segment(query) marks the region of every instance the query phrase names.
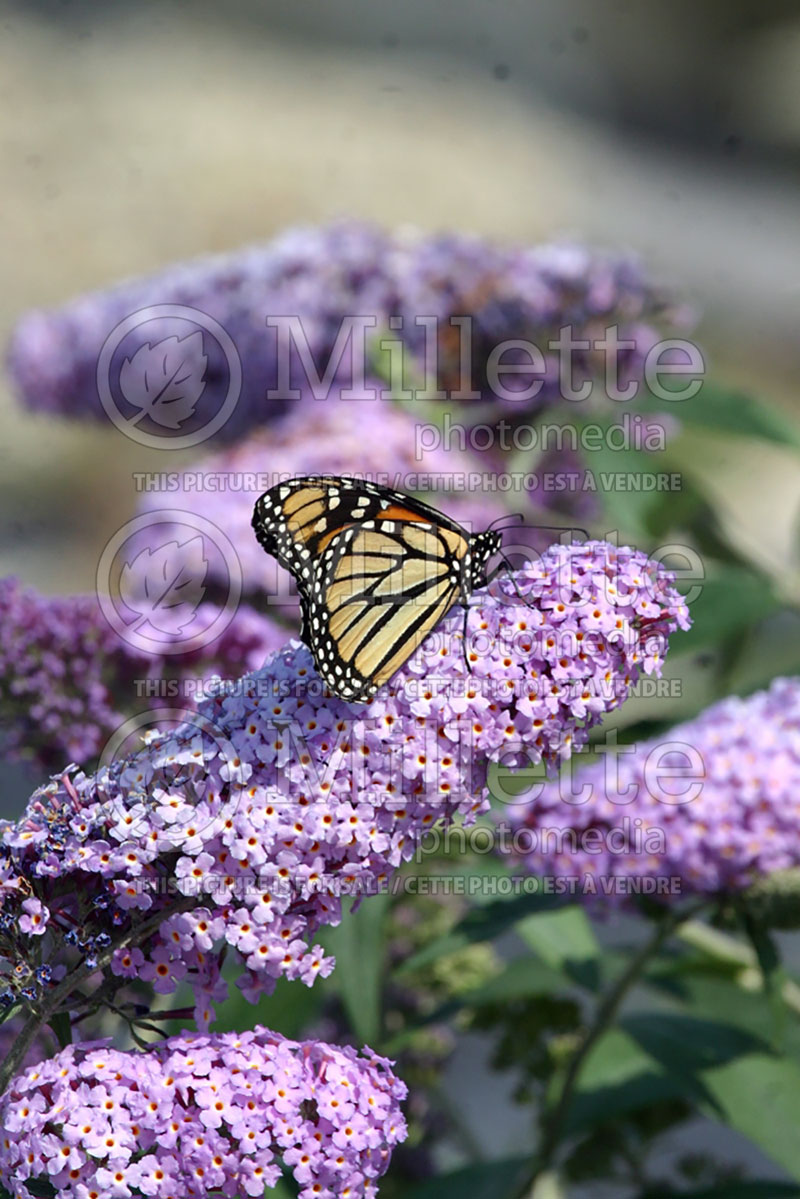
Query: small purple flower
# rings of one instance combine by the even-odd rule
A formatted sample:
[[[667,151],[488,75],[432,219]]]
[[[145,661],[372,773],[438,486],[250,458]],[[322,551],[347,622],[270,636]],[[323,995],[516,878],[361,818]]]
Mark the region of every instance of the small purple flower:
[[[156,992],[160,994],[168,994],[174,992],[179,981],[185,977],[188,968],[183,962],[172,956],[169,946],[165,944],[153,950],[150,959],[143,964],[139,973],[139,977],[150,982]]]
[[[583,891],[611,898],[650,894],[667,902],[688,893],[739,891],[774,873],[800,865],[800,679],[776,679],[768,689],[744,699],[729,697],[709,708],[696,719],[635,747],[629,745],[576,773],[571,785],[560,779],[541,785],[536,796],[508,808],[501,818],[509,831],[507,851],[527,872],[584,876],[590,880]]]
[[[591,541],[578,547],[552,546],[540,560],[476,593],[467,615],[455,609],[368,705],[350,705],[330,695],[316,675],[308,648],[293,641],[259,670],[218,688],[192,721],[150,739],[141,750],[90,775],[67,773],[35,793],[20,823],[5,827],[2,846],[9,869],[29,876],[44,903],[55,887],[62,919],[83,925],[81,935],[68,933],[50,954],[54,965],[70,960],[78,943],[124,926],[133,941],[138,920],[163,914],[158,933],[138,945],[150,966],[138,972],[171,986],[172,964],[180,961],[195,992],[199,1021],[211,1018],[211,1004],[226,994],[219,956],[226,943],[246,968],[238,984],[249,999],[272,989],[279,976],[311,983],[334,964],[308,941],[321,926],[339,922],[342,896],[378,893],[437,820],[473,819],[487,807],[487,772],[494,762],[510,767],[543,762],[553,769],[586,741],[590,727],[622,703],[642,670],[658,672],[670,632],[688,625],[688,613],[667,572],[640,552]],[[15,915],[20,897],[14,888],[5,893],[3,911]],[[644,598],[649,602],[645,624],[639,613]]]
[[[405,1139],[406,1129],[400,1106],[407,1089],[392,1073],[390,1062],[371,1053],[317,1042],[294,1042],[259,1026],[251,1032],[211,1036],[179,1035],[140,1052],[122,1052],[103,1042],[76,1044],[16,1076],[0,1099],[0,1121],[8,1134],[0,1144],[0,1180],[20,1199],[34,1199],[40,1180],[49,1180],[66,1199],[88,1199],[93,1195],[178,1197],[190,1194],[199,1199],[219,1193],[259,1196],[279,1179],[281,1161],[292,1171],[303,1199],[335,1194],[374,1199],[377,1179],[387,1170],[393,1148]]]
[[[111,963],[111,972],[122,978],[130,979],[138,977],[145,957],[138,948],[116,950]]]
[[[285,642],[285,630],[246,606],[240,608],[225,631],[207,646],[171,661],[168,652],[158,658],[139,652],[109,628],[95,596],[45,597],[30,589],[23,590],[16,578],[0,579],[0,619],[4,631],[0,648],[0,738],[6,753],[32,761],[47,771],[72,761],[91,765],[108,739],[130,714],[135,698],[134,681],[157,682],[174,675],[177,682],[221,674],[237,677],[243,669],[261,665],[267,655]],[[196,618],[201,629],[211,624],[206,605],[200,605]],[[164,699],[144,698],[138,707],[163,705]]]
[[[37,898],[28,898],[22,902],[21,907],[23,914],[19,920],[19,928],[21,932],[30,936],[40,936],[45,933],[49,918],[49,911]]]

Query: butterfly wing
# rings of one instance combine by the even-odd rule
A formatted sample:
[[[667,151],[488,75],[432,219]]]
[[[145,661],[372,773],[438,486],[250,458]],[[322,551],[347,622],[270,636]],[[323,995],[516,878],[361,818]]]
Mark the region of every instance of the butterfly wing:
[[[261,545],[293,573],[298,585],[303,613],[302,638],[311,648],[320,676],[341,698],[366,700],[391,677],[459,598],[469,557],[470,535],[460,526],[431,507],[397,492],[347,477],[315,476],[276,486],[259,499],[252,522]]]
[[[376,520],[338,536],[322,556],[308,603],[312,649],[320,676],[341,698],[367,700],[397,671],[459,598],[461,587],[461,564],[439,529],[410,522]]]
[[[252,523],[256,537],[262,547],[293,575],[299,591],[302,617],[300,636],[313,650],[309,621],[309,596],[319,556],[328,542],[357,519],[363,519],[362,513],[378,511],[378,501],[368,496],[367,506],[360,505],[361,490],[343,485],[345,480],[324,476],[311,476],[276,485],[261,496],[255,506]]]
[[[469,535],[460,525],[428,505],[403,494],[370,482],[346,476],[326,476],[318,475],[295,479],[276,485],[262,495],[256,504],[252,522],[256,536],[262,546],[295,575],[308,560],[317,558],[333,535],[351,525],[377,518],[430,523],[447,530],[461,539],[468,539]]]

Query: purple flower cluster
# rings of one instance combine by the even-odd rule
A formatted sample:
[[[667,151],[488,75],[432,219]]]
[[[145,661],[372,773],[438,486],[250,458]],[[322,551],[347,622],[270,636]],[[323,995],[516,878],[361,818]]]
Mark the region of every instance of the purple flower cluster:
[[[358,475],[425,498],[474,531],[518,506],[496,481],[508,465],[529,467],[521,446],[493,448],[505,421],[537,413],[560,396],[558,358],[549,343],[568,324],[574,338],[599,338],[612,325],[626,346],[618,377],[638,378],[666,306],[632,263],[570,246],[500,248],[478,237],[394,234],[353,222],[289,232],[270,244],[174,267],[24,318],[13,336],[8,365],[19,394],[30,407],[50,413],[104,418],[104,406],[131,426],[239,444],[143,492],[138,553],[128,544],[118,591],[141,625],[164,635],[151,642],[111,629],[95,597],[48,599],[0,580],[0,737],[5,748],[59,772],[35,792],[19,822],[0,822],[0,1017],[30,1013],[1,1073],[15,1076],[0,1097],[0,1182],[18,1199],[56,1192],[79,1199],[258,1197],[291,1172],[302,1199],[371,1199],[406,1128],[399,1106],[407,1088],[373,1052],[289,1040],[264,1028],[222,1036],[207,1032],[232,975],[248,1001],[269,993],[281,977],[311,985],[335,967],[313,936],[341,918],[343,897],[379,893],[437,821],[472,820],[488,809],[488,769],[544,763],[551,774],[587,742],[589,729],[622,703],[642,672],[659,674],[671,633],[690,624],[672,575],[640,552],[599,542],[551,547],[512,576],[501,577],[449,614],[369,705],[348,705],[324,688],[307,648],[253,608],[241,607],[212,639],[234,573],[221,548],[198,568],[200,537],[178,534],[181,514],[223,530],[238,552],[247,594],[295,607],[294,585],[251,536],[254,499],[283,478],[316,473]],[[198,1029],[129,1053],[97,1040],[70,1045],[49,1062],[26,1064],[37,1030],[90,1018],[105,1006],[147,1031],[136,983],[162,995],[190,987]],[[205,697],[178,727],[145,733],[142,747],[88,769],[131,711],[136,680],[147,680],[139,706],[160,705],[151,684],[203,682]],[[465,448],[442,449],[438,435],[416,443],[414,420],[437,421],[444,408],[392,402],[398,386],[466,401],[471,438],[485,430],[489,477]],[[545,357],[544,381],[536,391],[523,346],[503,352],[517,398],[491,386],[490,355],[509,338],[535,344]],[[572,351],[572,380],[603,375],[597,351]],[[291,317],[324,383],[322,402],[301,345],[274,326]],[[186,590],[154,614],[167,567]],[[367,318],[366,340],[353,331],[343,358],[343,321]],[[502,475],[535,492],[536,475]],[[367,384],[375,398],[347,398]]]
[[[18,393],[34,409],[76,416],[103,417],[96,374],[103,345],[121,322],[139,312],[148,345],[183,335],[171,316],[147,316],[153,305],[179,305],[212,317],[231,338],[243,366],[240,400],[218,435],[229,441],[285,412],[288,400],[267,397],[267,392],[284,390],[278,367],[278,330],[265,324],[267,317],[297,317],[320,374],[334,349],[344,317],[373,317],[366,359],[373,358],[381,337],[400,340],[410,353],[410,387],[425,373],[425,356],[438,355],[437,385],[456,395],[462,388],[473,389],[484,399],[496,399],[487,382],[487,359],[493,347],[510,338],[533,342],[546,357],[544,385],[529,407],[537,408],[558,398],[557,360],[546,345],[562,326],[571,325],[576,338],[599,337],[607,326],[617,326],[620,340],[633,342],[622,363],[622,375],[636,376],[648,351],[658,338],[653,324],[664,316],[664,304],[633,262],[569,245],[499,247],[479,237],[392,234],[365,224],[346,222],[323,228],[298,228],[265,245],[169,267],[161,273],[88,295],[54,311],[32,311],[16,327],[8,362]],[[180,432],[207,425],[220,405],[220,385],[229,367],[210,337],[185,349],[207,357],[187,364],[189,375],[203,375],[207,384],[192,419]],[[597,373],[592,351],[581,352],[574,376]],[[291,385],[303,387],[307,374],[295,351],[291,360]],[[472,317],[471,346],[450,318]],[[345,361],[337,375],[340,383],[353,377]],[[362,351],[356,374],[370,373]],[[529,383],[522,375],[514,386],[521,388]]]
[[[466,623],[457,608],[368,705],[350,705],[331,696],[320,682],[306,647],[294,641],[259,671],[228,685],[198,707],[196,719],[150,740],[143,750],[89,775],[63,776],[35,794],[21,822],[4,830],[2,941],[9,968],[0,1002],[14,1003],[22,985],[35,988],[31,931],[22,932],[20,875],[30,880],[54,948],[35,957],[61,969],[77,957],[93,966],[107,962],[117,976],[145,978],[159,991],[171,992],[182,978],[195,988],[198,1021],[205,1026],[211,1017],[210,1002],[225,997],[218,950],[226,942],[245,969],[238,982],[248,999],[270,990],[280,975],[310,983],[334,964],[306,940],[323,925],[339,921],[341,896],[379,890],[435,821],[460,815],[467,821],[487,807],[485,784],[489,763],[561,762],[586,740],[589,728],[622,702],[642,670],[659,673],[669,633],[688,624],[688,614],[669,573],[637,551],[591,541],[575,547],[552,546],[539,561],[475,595]],[[135,928],[149,920],[148,935],[136,946]],[[114,950],[121,929],[126,945]]]
[[[243,668],[260,666],[267,655],[285,641],[285,631],[247,606],[240,607],[229,624],[212,642],[171,662],[167,651],[157,659],[125,641],[108,626],[95,596],[47,597],[22,587],[15,578],[0,579],[0,624],[4,632],[0,644],[0,737],[5,751],[33,762],[47,771],[71,762],[90,763],[130,713],[135,701],[134,681],[173,678],[180,681],[221,673],[237,678]],[[193,619],[199,630],[211,627],[214,617],[207,605],[200,605]]]
[[[469,454],[441,449],[415,453],[415,420],[389,401],[375,404],[335,399],[329,402],[307,401],[269,429],[258,431],[235,447],[227,449],[170,478],[168,493],[157,490],[144,493],[139,511],[155,513],[166,507],[188,510],[224,530],[237,549],[245,591],[272,595],[271,602],[294,608],[294,587],[289,575],[272,559],[266,556],[252,534],[251,522],[254,503],[261,493],[282,480],[312,474],[356,475],[405,492],[424,492],[426,501],[442,509],[472,531],[478,531],[509,511],[499,493],[489,493],[481,487],[480,463]],[[224,560],[209,558],[208,580],[227,585]],[[176,546],[170,562],[174,570],[181,562],[182,547]],[[169,535],[169,525],[157,525],[159,539]],[[150,530],[142,529],[143,542]]]
[[[517,339],[532,343],[542,352],[545,364],[543,386],[527,407],[537,410],[559,398],[558,359],[547,344],[565,326],[571,326],[575,341],[600,338],[607,327],[617,327],[620,341],[632,343],[619,357],[620,379],[638,377],[646,354],[660,338],[652,322],[667,315],[666,299],[645,280],[639,265],[630,258],[602,254],[573,243],[502,247],[488,243],[482,238],[461,234],[440,234],[398,247],[394,257],[394,272],[406,337],[422,365],[430,335],[418,317],[435,317],[438,336],[438,386],[457,395],[464,384],[463,360],[468,346],[471,350],[469,384],[485,401],[498,399],[487,378],[487,365],[492,350],[504,341]],[[572,350],[573,379],[591,378],[598,372],[592,348]],[[515,379],[504,376],[503,385],[509,392],[523,392],[539,374],[522,370]],[[505,349],[503,364],[530,365],[526,350]],[[472,317],[470,342],[451,323],[451,317]],[[512,398],[503,406],[517,411],[523,402]]]
[[[101,1041],[68,1046],[54,1058],[19,1073],[0,1101],[0,1177],[15,1199],[35,1199],[43,1181],[71,1199],[127,1199],[138,1195],[159,1199],[200,1199],[212,1195],[261,1197],[281,1177],[281,1163],[290,1170],[299,1188],[299,1199],[370,1199],[378,1193],[374,1181],[386,1171],[393,1147],[405,1138],[405,1123],[399,1107],[407,1088],[393,1075],[390,1062],[371,1053],[314,1042],[293,1042],[258,1026],[251,1032],[208,1036],[182,1034],[138,1052],[122,1052]]]
[[[768,689],[746,698],[728,697],[709,708],[694,721],[672,728],[669,733],[634,747],[620,747],[619,755],[577,771],[569,792],[561,780],[545,784],[538,795],[512,808],[507,816],[514,829],[515,855],[529,873],[583,875],[599,880],[589,893],[617,895],[636,892],[625,881],[646,878],[663,882],[650,893],[667,897],[688,893],[736,891],[778,871],[800,865],[800,679],[776,679]],[[549,844],[544,830],[556,823],[561,833],[561,848]]]

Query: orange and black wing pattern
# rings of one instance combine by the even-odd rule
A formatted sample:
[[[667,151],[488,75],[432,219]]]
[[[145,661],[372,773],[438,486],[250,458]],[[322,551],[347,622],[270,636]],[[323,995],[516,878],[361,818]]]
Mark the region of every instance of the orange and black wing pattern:
[[[293,574],[299,589],[303,612],[302,636],[311,649],[320,676],[335,694],[347,700],[365,702],[395,673],[454,604],[469,595],[478,569],[481,574],[488,552],[475,561],[474,540],[461,526],[422,502],[378,485],[347,477],[313,476],[276,485],[256,502],[253,524],[259,543]]]

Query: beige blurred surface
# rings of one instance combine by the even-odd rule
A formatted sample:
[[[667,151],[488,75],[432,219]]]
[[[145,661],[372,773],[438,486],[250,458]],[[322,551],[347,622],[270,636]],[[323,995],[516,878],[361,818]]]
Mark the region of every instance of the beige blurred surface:
[[[54,22],[35,9],[8,8],[0,42],[3,290],[0,294],[0,338],[5,342],[16,318],[29,306],[56,304],[78,293],[191,256],[265,238],[290,224],[347,215],[428,228],[449,227],[532,241],[564,233],[582,235],[599,244],[636,248],[658,274],[705,308],[704,332],[719,370],[765,386],[785,407],[796,407],[797,342],[793,334],[800,284],[800,248],[796,234],[796,197],[752,173],[641,141],[623,141],[610,129],[536,103],[512,81],[500,89],[462,59],[372,52],[284,39],[271,29],[267,4],[263,21],[242,25],[175,7],[149,6]],[[134,510],[132,470],[175,468],[181,457],[147,450],[127,442],[114,430],[32,416],[17,409],[4,381],[0,390],[5,435],[0,446],[0,573],[15,572],[48,591],[89,589],[102,544]],[[765,507],[798,502],[781,471],[757,472],[756,485]],[[740,493],[741,478],[722,484]]]
[[[544,235],[568,185],[553,166],[542,180],[536,161],[555,162],[556,131],[531,120],[510,95],[487,106],[466,88],[451,92],[452,110],[443,109],[438,84],[380,64],[290,49],[262,39],[255,43],[191,22],[129,24],[126,36],[100,22],[91,36],[64,40],[61,28],[19,14],[9,21],[0,49],[3,203],[2,274],[8,285],[0,296],[0,338],[5,342],[16,318],[30,306],[57,304],[77,293],[180,259],[265,238],[290,224],[353,215],[394,223],[484,228],[537,240]],[[0,573],[15,572],[48,591],[89,589],[102,543],[133,510],[132,470],[173,468],[181,459],[176,453],[149,452],[124,440],[115,430],[31,416],[13,404],[6,380],[2,386],[4,440],[0,451],[3,522]]]

